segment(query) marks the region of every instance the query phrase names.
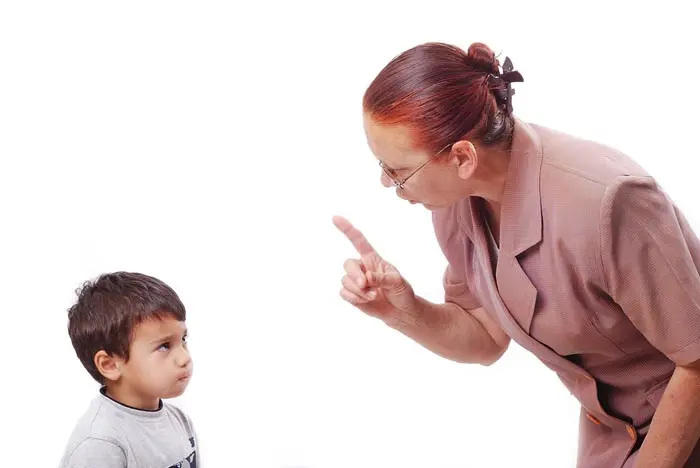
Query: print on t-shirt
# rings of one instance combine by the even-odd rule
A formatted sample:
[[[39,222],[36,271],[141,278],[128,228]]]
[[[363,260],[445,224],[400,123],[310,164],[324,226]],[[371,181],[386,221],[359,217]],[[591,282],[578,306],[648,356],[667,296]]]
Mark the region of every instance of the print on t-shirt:
[[[176,464],[167,468],[197,468],[196,455],[196,450],[195,449],[188,457],[181,461]],[[194,449],[195,447],[195,441],[193,437],[188,440]]]

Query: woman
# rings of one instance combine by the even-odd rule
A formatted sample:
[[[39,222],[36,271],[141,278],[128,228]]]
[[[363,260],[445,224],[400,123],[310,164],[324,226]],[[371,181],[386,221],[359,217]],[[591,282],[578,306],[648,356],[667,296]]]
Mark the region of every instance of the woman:
[[[584,468],[699,467],[700,461],[700,242],[681,213],[648,174],[632,160],[614,149],[517,119],[511,114],[512,82],[524,80],[507,58],[502,69],[490,48],[476,42],[467,51],[445,44],[431,43],[412,48],[391,61],[372,82],[363,98],[364,124],[368,142],[381,167],[381,183],[395,187],[398,197],[431,209],[437,238],[449,264],[444,275],[445,303],[436,305],[418,296],[396,268],[379,256],[361,233],[342,217],[333,222],[352,241],[361,258],[346,261],[340,296],[364,312],[378,318],[439,355],[460,362],[490,365],[502,356],[512,338],[554,371],[582,405],[578,466]]]

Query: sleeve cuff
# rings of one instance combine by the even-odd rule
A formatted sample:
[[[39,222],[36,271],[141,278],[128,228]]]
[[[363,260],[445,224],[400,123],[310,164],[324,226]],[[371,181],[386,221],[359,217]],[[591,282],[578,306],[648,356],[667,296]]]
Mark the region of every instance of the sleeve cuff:
[[[667,354],[668,357],[678,365],[682,366],[690,364],[696,361],[700,360],[700,336],[694,340],[694,341],[680,349],[674,352]]]

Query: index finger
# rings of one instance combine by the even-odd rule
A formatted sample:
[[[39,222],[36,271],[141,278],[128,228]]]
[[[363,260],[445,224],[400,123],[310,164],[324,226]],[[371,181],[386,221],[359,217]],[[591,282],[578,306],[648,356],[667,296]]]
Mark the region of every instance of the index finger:
[[[364,235],[345,218],[338,216],[333,216],[333,224],[348,238],[360,255],[367,255],[376,252]]]

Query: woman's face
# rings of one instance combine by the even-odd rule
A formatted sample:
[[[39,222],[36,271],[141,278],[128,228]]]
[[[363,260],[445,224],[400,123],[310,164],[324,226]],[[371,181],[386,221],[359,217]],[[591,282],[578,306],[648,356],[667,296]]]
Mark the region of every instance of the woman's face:
[[[431,211],[452,205],[469,194],[467,181],[473,171],[470,165],[474,162],[459,156],[451,144],[438,154],[431,154],[414,148],[409,129],[397,125],[387,126],[378,124],[365,114],[364,127],[369,147],[379,162],[379,171],[381,183],[386,187],[396,187],[396,196],[411,203],[419,203]],[[460,142],[461,147],[470,143]]]

